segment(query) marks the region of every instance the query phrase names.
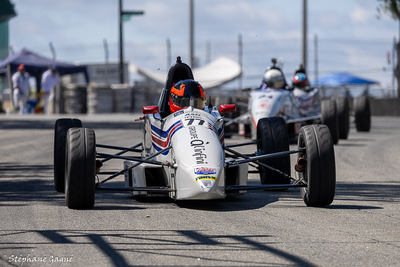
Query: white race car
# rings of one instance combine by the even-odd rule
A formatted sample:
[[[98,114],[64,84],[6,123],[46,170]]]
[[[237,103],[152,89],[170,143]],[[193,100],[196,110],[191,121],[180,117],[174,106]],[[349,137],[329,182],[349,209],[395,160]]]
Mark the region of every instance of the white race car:
[[[272,59],[273,66],[268,68],[263,78],[263,83],[261,87],[249,90],[248,112],[234,119],[225,118],[227,126],[233,123],[244,123],[251,135],[252,139],[256,139],[257,128],[257,124],[260,119],[268,117],[280,116],[285,119],[290,137],[297,137],[301,127],[308,124],[323,124],[327,125],[331,133],[334,145],[338,143],[339,139],[347,139],[349,131],[350,115],[350,107],[348,99],[344,97],[339,97],[332,99],[321,99],[319,89],[308,86],[308,82],[304,70],[300,70],[296,73],[294,78],[298,80],[298,85],[288,86],[283,73],[280,68],[275,66],[277,59]],[[364,97],[355,98],[354,105],[354,113],[356,125],[358,131],[369,131],[370,123],[370,115],[368,99]]]
[[[329,129],[324,125],[309,125],[301,128],[298,139],[298,149],[290,151],[285,121],[281,117],[265,118],[258,120],[257,140],[240,144],[226,145],[224,139],[224,120],[220,113],[234,112],[235,105],[220,105],[219,109],[209,106],[200,109],[189,106],[171,114],[168,104],[168,99],[172,85],[182,80],[194,78],[190,67],[182,62],[178,56],[177,62],[170,69],[158,106],[143,106],[144,132],[141,143],[132,146],[124,147],[96,144],[94,129],[83,128],[80,119],[60,119],[56,121],[55,128],[54,157],[54,181],[56,191],[65,192],[66,205],[71,209],[93,208],[95,200],[95,190],[117,190],[130,191],[139,196],[168,196],[175,200],[199,200],[222,199],[230,195],[244,194],[248,190],[265,189],[282,190],[294,187],[300,188],[306,206],[323,206],[331,204],[334,198],[336,180],[334,151]],[[102,172],[100,167],[111,159],[123,159],[123,170],[114,173]],[[247,185],[249,164],[260,173],[261,185]],[[108,187],[104,183],[124,174],[125,187]],[[298,160],[294,165],[298,174],[296,178],[290,176],[290,154],[298,154]],[[234,151],[234,147],[254,145],[254,154],[244,154]],[[119,149],[118,154],[101,153],[97,150]],[[125,156],[126,152],[137,153],[137,156]]]

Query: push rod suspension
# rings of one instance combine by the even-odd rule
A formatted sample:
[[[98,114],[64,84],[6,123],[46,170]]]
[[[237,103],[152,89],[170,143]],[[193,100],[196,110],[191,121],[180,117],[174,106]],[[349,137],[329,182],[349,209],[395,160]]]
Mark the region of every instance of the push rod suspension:
[[[161,165],[164,163],[158,162],[150,162],[147,160],[137,157],[132,157],[116,155],[101,153],[97,153],[97,157],[101,158],[104,157],[109,157],[113,158],[129,160],[136,161],[143,163],[143,162],[150,163],[157,165]]]
[[[303,187],[307,187],[307,184],[302,184],[279,184],[273,185],[275,184],[267,185],[230,185],[226,186],[225,190],[228,191],[247,190],[251,190],[270,189],[279,190],[293,188]]]
[[[238,155],[234,155],[226,153],[226,157],[235,158],[235,159],[237,158],[241,158],[242,156],[243,155],[250,157],[255,156],[257,155],[253,153],[252,154],[241,154],[240,156]]]
[[[98,183],[101,184],[102,184],[114,178],[139,165],[142,163],[147,162],[152,158],[169,150],[173,147],[171,146],[161,150],[156,153],[149,156],[143,159],[137,160],[138,159],[134,159],[135,161],[139,161],[139,162],[120,171],[114,174],[100,182]],[[152,162],[150,162],[153,164],[156,164]]]
[[[134,149],[137,147],[141,145],[142,144],[139,144],[129,148],[125,147],[115,146],[108,145],[96,144],[96,147],[100,147],[109,149],[113,149],[125,151],[125,150],[128,151],[135,152],[139,152],[139,153],[143,151],[140,149]]]
[[[118,171],[110,171],[108,172],[99,172],[96,174],[101,175],[111,175],[117,172]]]
[[[258,156],[251,157],[245,157],[245,155],[242,156],[246,159],[235,161],[234,165],[235,164],[239,164],[256,161],[266,159],[271,159],[285,156],[298,153],[304,152],[304,149],[298,149],[300,150],[285,151],[267,154]]]
[[[224,146],[230,148],[233,147],[245,146],[248,145],[257,144],[258,141],[250,141],[252,142],[241,143],[228,145]]]
[[[115,154],[116,155],[121,155],[129,151],[127,148],[124,148],[123,150]],[[134,149],[142,145],[142,143],[140,143],[136,145],[129,148],[130,149]],[[98,147],[110,148],[108,146],[99,144],[96,144],[97,148]],[[100,162],[104,162],[103,163],[113,158],[110,157],[108,157],[104,159]]]
[[[258,156],[253,157],[249,157],[245,155],[226,147],[224,147],[224,149],[232,153],[242,157],[245,159],[243,160],[236,160],[238,161],[227,163],[232,165],[246,163],[253,162],[258,165],[269,169],[279,174],[284,177],[294,180],[297,180],[295,179],[289,175],[283,172],[264,163],[258,161],[258,160],[275,158],[284,156],[297,153],[304,151],[304,149],[297,150],[293,151],[287,151],[274,153]]]

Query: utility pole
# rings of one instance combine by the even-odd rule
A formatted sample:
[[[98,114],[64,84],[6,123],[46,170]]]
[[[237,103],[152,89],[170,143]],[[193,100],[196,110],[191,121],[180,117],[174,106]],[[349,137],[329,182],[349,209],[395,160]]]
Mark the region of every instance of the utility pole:
[[[53,61],[57,60],[56,59],[56,53],[53,45],[51,41],[49,44],[49,46],[53,57]]]
[[[168,71],[171,65],[171,45],[170,40],[168,37],[166,41],[167,47],[167,69],[166,67],[167,71]]]
[[[393,98],[395,98],[395,91],[396,93],[395,86],[395,67],[396,69],[395,61],[395,57],[396,45],[397,41],[396,43],[396,38],[395,36],[393,40],[392,55],[392,86],[393,94]]]
[[[109,82],[109,53],[107,39],[104,39],[103,42],[105,54],[106,72],[105,70],[106,74],[105,77],[105,81],[108,86]]]
[[[239,91],[242,87],[242,70],[243,66],[242,62],[243,48],[242,36],[243,35],[239,34],[238,39],[238,59],[241,70],[241,73],[238,80],[239,82]]]
[[[314,35],[314,66],[315,78],[314,76],[315,81],[318,81],[318,36],[316,35]]]
[[[12,45],[9,45],[9,53],[12,55],[16,54],[15,53],[14,49]]]
[[[194,0],[190,0],[190,13],[189,11],[190,16],[189,20],[190,20],[189,34],[190,36],[190,56],[190,65],[192,69],[194,67],[193,63],[194,65]]]
[[[209,63],[211,60],[211,42],[208,40],[206,43],[206,58],[205,63]]]
[[[302,63],[304,67],[305,70],[307,70],[307,0],[303,0],[303,30],[303,36],[302,55]]]
[[[120,81],[120,84],[124,83],[124,69],[123,67],[124,65],[123,60],[124,62],[123,45],[123,29],[122,25],[123,21],[125,21],[129,20],[132,15],[143,15],[145,11],[123,11],[122,2],[122,0],[119,0],[119,51],[120,49],[119,58]]]
[[[57,85],[55,87],[55,99],[52,105],[53,109],[52,113],[54,113],[59,114],[60,112],[61,92],[60,87],[61,86]],[[56,61],[56,54],[55,49],[51,41],[49,44],[49,45],[53,58],[52,57],[53,63]],[[36,89],[37,94],[41,93],[40,92],[40,86],[37,86]],[[37,77],[36,79],[37,83],[39,80]]]
[[[123,39],[122,14],[122,0],[119,0],[119,47],[119,63],[120,79],[120,83],[122,84],[124,83],[124,79],[123,60]]]

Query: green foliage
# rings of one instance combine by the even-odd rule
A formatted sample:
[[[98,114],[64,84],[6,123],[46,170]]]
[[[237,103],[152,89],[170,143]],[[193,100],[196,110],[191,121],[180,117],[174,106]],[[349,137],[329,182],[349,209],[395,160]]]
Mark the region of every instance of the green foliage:
[[[395,20],[400,20],[400,0],[378,0],[378,5],[377,9],[378,13],[378,18],[382,18],[380,17],[385,13],[389,13],[390,16]]]

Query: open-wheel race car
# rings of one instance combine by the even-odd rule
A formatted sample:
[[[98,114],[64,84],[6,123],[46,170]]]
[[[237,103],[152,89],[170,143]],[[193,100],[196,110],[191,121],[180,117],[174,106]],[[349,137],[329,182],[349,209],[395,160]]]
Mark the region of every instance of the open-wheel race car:
[[[224,120],[222,114],[234,111],[236,105],[220,105],[219,109],[190,97],[182,96],[179,101],[188,105],[173,113],[170,108],[172,91],[176,84],[195,80],[190,67],[182,62],[178,56],[177,63],[170,68],[164,89],[161,94],[158,106],[143,106],[144,116],[140,119],[144,129],[141,143],[125,147],[97,144],[94,129],[82,128],[82,122],[77,119],[58,119],[55,124],[54,159],[54,182],[56,191],[65,193],[66,206],[73,209],[88,209],[94,207],[96,190],[114,190],[129,191],[138,196],[165,196],[177,200],[203,200],[222,199],[232,195],[240,195],[249,190],[283,190],[291,188],[300,188],[301,194],[306,205],[318,207],[331,204],[334,198],[336,181],[335,158],[330,130],[324,125],[309,125],[302,127],[299,133],[297,150],[290,150],[285,120],[280,117],[263,118],[258,121],[257,140],[238,144],[226,145],[224,139]],[[101,167],[112,159],[123,159],[123,168],[115,173],[102,172]],[[249,165],[260,174],[261,184],[248,184]],[[106,182],[124,174],[124,187],[107,186]],[[296,177],[291,177],[290,154],[297,154],[298,159],[294,165]],[[254,152],[250,154],[239,153],[235,147],[254,146]],[[117,154],[98,152],[101,150],[119,150]]]
[[[302,125],[303,126],[310,124],[323,124],[327,125],[331,133],[334,145],[338,143],[340,139],[347,139],[350,127],[350,105],[349,100],[345,97],[337,97],[329,99],[322,99],[318,88],[310,86],[304,68],[300,67],[295,73],[293,79],[293,84],[289,86],[281,69],[276,66],[276,59],[272,59],[273,65],[267,69],[264,75],[262,85],[258,88],[245,90],[249,92],[247,112],[235,118],[225,118],[227,127],[233,123],[240,123],[244,124],[248,134],[255,140],[257,136],[257,123],[261,118],[278,116],[283,117],[287,125],[289,136],[296,139]],[[362,96],[354,99],[354,115],[356,127],[358,131],[369,131],[370,127],[370,112],[368,98]]]

